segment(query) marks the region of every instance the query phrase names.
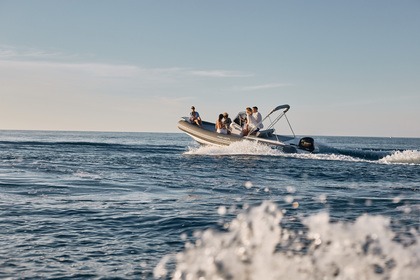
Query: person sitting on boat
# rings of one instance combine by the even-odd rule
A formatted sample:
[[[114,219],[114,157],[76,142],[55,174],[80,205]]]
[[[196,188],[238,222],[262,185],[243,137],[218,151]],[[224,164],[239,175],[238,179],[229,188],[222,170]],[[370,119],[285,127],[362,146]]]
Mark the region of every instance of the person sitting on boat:
[[[254,134],[259,131],[258,124],[256,120],[253,115],[252,110],[250,107],[247,107],[246,110],[247,118],[244,130],[243,131],[243,135],[246,136],[250,134]]]
[[[256,106],[254,106],[252,111],[253,111],[253,115],[257,123],[257,127],[260,129],[261,129],[265,126],[262,123],[262,117],[261,113],[258,112],[258,107]]]
[[[217,132],[218,133],[223,134],[227,134],[227,130],[226,127],[223,122],[223,114],[219,114],[218,121],[217,119],[215,127]]]
[[[190,122],[194,124],[194,123],[198,125],[200,127],[202,127],[202,121],[200,116],[198,112],[196,110],[195,112],[195,107],[193,106],[191,107],[192,111],[190,114],[190,119],[189,117]]]
[[[223,115],[223,123],[227,130],[228,135],[229,134],[231,133],[230,126],[232,122],[227,112],[224,112]]]

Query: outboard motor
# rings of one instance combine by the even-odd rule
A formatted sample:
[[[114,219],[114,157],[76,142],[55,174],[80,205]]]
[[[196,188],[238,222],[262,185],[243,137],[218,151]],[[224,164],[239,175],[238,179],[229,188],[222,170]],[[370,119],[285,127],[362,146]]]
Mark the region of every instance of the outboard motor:
[[[312,152],[315,150],[314,141],[314,139],[310,137],[303,137],[305,138],[301,138],[299,142],[299,148]]]

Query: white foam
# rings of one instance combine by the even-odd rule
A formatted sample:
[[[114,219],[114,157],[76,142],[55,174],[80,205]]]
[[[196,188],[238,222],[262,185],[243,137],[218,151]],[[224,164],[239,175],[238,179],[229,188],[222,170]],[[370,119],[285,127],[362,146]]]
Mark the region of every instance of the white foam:
[[[385,163],[390,163],[409,164],[413,164],[415,165],[420,164],[420,151],[416,150],[406,150],[404,151],[398,151],[381,159],[380,158],[380,162]]]
[[[235,142],[228,146],[207,146],[189,147],[189,150],[184,154],[193,155],[209,155],[213,156],[234,155],[256,155],[265,156],[288,157],[298,158],[305,159],[324,160],[341,161],[365,161],[360,159],[345,155],[331,154],[302,153],[285,153],[282,151],[260,143],[248,141],[241,141],[239,142]]]
[[[284,153],[283,151],[272,148],[271,147],[260,143],[248,141],[241,141],[239,142],[235,142],[228,146],[207,146],[189,147],[189,150],[184,154],[193,155],[207,155],[214,156],[237,155],[257,155],[264,156],[287,157],[316,160],[340,161],[353,162],[367,162],[385,164],[420,164],[420,151],[414,150],[408,150],[401,152],[398,151],[379,160],[368,160],[357,157],[353,157],[348,155],[324,153]]]
[[[85,171],[77,170],[73,175],[80,178],[85,179],[90,179],[97,180],[101,179],[101,176],[97,174],[90,173]]]
[[[256,142],[246,141],[240,141],[232,143],[228,146],[211,146],[209,145],[205,146],[193,147],[189,147],[189,151],[184,154],[197,155],[271,155],[275,156],[284,155],[282,152],[271,148],[270,146],[264,145]]]
[[[413,230],[413,244],[405,247],[401,244],[393,241],[395,234],[390,230],[390,219],[382,216],[372,216],[364,215],[360,217],[353,223],[330,223],[328,213],[322,213],[308,217],[302,221],[309,229],[305,232],[299,231],[295,232],[281,227],[282,213],[272,202],[264,202],[261,206],[250,209],[247,213],[240,214],[229,225],[226,232],[219,232],[212,230],[207,230],[198,235],[198,240],[193,244],[187,244],[185,250],[175,256],[176,264],[176,269],[172,276],[172,279],[314,279],[416,279],[420,272],[420,254],[419,233]],[[163,277],[167,275],[165,267],[168,260],[167,255],[155,269],[155,277]]]

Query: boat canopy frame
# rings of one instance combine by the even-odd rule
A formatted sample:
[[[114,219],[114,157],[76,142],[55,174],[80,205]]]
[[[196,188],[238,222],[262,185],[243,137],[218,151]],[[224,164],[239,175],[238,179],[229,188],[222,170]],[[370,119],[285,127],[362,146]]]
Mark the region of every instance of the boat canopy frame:
[[[296,138],[295,132],[294,131],[288,119],[286,114],[289,110],[291,105],[285,104],[276,107],[267,114],[262,120],[259,124],[264,122],[267,119],[269,119],[270,123],[267,128],[265,128],[262,132],[264,131],[275,130],[274,127],[284,116],[286,120],[292,133],[294,138]],[[246,119],[246,111],[242,111],[237,114],[237,115],[234,120],[238,119],[238,124],[242,126],[242,122]],[[255,130],[251,130],[248,134],[249,136]],[[282,110],[278,115],[273,114],[279,111]],[[274,119],[271,118],[275,115]]]
[[[296,138],[295,132],[294,131],[288,119],[286,114],[290,109],[290,105],[286,104],[284,104],[278,106],[268,113],[266,117],[260,122],[262,122],[268,118],[270,121],[270,123],[267,129],[271,129],[284,117],[286,120],[292,133],[294,138]],[[275,112],[279,111],[282,110],[277,116],[276,115],[273,121],[271,118],[271,117]]]

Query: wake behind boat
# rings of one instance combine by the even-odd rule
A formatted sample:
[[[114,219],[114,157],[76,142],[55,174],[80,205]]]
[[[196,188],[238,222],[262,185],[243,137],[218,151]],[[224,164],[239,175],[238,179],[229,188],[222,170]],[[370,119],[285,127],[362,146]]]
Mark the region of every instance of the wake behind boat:
[[[266,129],[255,132],[251,131],[244,136],[242,128],[246,119],[246,112],[239,112],[230,126],[230,134],[223,134],[216,132],[215,123],[203,121],[201,127],[194,123],[191,123],[189,117],[183,117],[178,123],[178,128],[194,139],[200,144],[209,145],[226,146],[239,141],[252,141],[268,145],[274,148],[279,149],[286,153],[315,152],[316,150],[315,144],[313,138],[310,137],[296,138],[293,130],[287,118],[286,113],[290,108],[290,106],[286,104],[275,107],[260,123],[267,123]],[[275,133],[275,126],[283,117],[289,125],[293,136],[281,135]]]

